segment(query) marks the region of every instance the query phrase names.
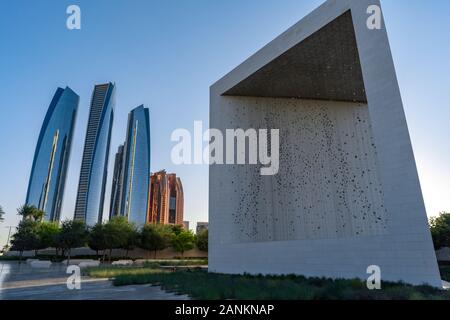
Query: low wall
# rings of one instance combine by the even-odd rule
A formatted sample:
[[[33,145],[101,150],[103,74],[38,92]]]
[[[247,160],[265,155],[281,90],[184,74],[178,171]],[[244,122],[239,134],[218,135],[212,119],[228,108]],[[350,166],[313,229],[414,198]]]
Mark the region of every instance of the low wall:
[[[151,259],[155,258],[155,253],[137,248],[128,252],[128,257],[134,259],[142,258],[145,259]],[[181,258],[181,254],[177,252],[172,248],[167,248],[156,253],[156,259],[172,259]],[[207,258],[208,256],[207,252],[200,251],[199,249],[195,248],[184,253],[184,258]],[[71,256],[83,256],[96,255],[96,252],[88,248],[77,248],[72,250]],[[112,257],[125,257],[127,251],[119,249],[114,249],[112,252]],[[38,253],[40,255],[55,255],[55,249],[50,248],[43,250],[39,250]],[[23,257],[34,257],[36,252],[32,251],[26,251],[23,253]],[[18,256],[21,254],[16,251],[10,251],[6,253],[5,252],[5,256]],[[100,250],[99,255],[104,254]],[[109,254],[108,250],[106,254]]]

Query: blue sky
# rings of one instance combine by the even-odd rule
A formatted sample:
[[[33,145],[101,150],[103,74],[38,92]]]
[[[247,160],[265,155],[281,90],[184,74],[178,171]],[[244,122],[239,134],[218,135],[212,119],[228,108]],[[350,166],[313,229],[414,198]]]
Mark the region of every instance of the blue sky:
[[[94,84],[113,81],[117,84],[116,118],[114,123],[111,154],[124,139],[128,111],[143,103],[151,109],[152,171],[163,169],[176,173],[181,177],[185,192],[185,217],[195,228],[195,222],[207,220],[208,166],[174,166],[170,160],[170,151],[173,145],[169,136],[175,128],[193,129],[193,122],[198,119],[208,123],[209,86],[324,1],[320,0],[148,0],[24,1],[0,2],[0,202],[7,214],[5,223],[0,226],[0,247],[6,242],[7,226],[17,224],[16,208],[24,202],[36,142],[42,122],[56,87],[69,86],[81,96],[63,210],[63,218],[72,218],[91,94]],[[384,0],[382,3],[395,63],[429,217],[443,210],[450,210],[450,155],[448,126],[450,118],[450,18],[450,2],[446,0]],[[82,14],[82,29],[70,31],[66,27],[66,7],[72,4],[80,5]],[[109,175],[106,199],[109,199],[111,177]],[[109,172],[111,173],[113,157],[111,155]]]

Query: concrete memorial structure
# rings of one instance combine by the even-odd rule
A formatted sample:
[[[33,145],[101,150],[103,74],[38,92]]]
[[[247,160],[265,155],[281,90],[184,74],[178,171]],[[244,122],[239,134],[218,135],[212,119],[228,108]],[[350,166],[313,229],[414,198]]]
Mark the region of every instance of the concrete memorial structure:
[[[212,164],[210,168],[209,223],[209,271],[228,273],[296,274],[337,278],[368,278],[367,269],[373,265],[381,267],[381,281],[404,281],[408,283],[441,286],[439,272],[430,234],[421,190],[386,30],[378,0],[329,0],[251,57],[212,86],[210,90],[210,127],[224,131],[228,129],[280,129],[279,172],[273,176],[260,175],[261,165],[232,165]]]

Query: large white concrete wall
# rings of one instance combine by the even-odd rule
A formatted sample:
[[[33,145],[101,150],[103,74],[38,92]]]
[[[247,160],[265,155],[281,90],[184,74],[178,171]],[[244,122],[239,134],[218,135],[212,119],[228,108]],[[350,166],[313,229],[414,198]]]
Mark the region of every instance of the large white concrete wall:
[[[376,148],[373,139],[367,105],[343,102],[331,102],[308,100],[239,97],[225,97],[222,107],[227,114],[217,125],[221,128],[264,129],[280,129],[280,170],[276,176],[260,176],[260,165],[231,165],[224,168],[227,183],[221,188],[223,194],[232,194],[235,200],[224,203],[220,210],[228,220],[220,231],[223,239],[227,239],[229,243],[309,239],[334,239],[368,235],[381,235],[387,233],[388,217],[384,204],[382,187],[379,180],[376,159]]]
[[[223,273],[284,274],[340,278],[367,278],[366,268],[371,265],[381,266],[383,281],[404,281],[415,284],[427,283],[440,286],[434,251],[430,248],[429,233],[410,228],[406,225],[398,226],[392,222],[400,214],[415,216],[407,212],[395,212],[386,210],[384,189],[380,180],[377,145],[374,141],[368,106],[363,104],[306,100],[215,96],[212,101],[211,121],[215,127],[224,131],[229,128],[280,128],[280,172],[274,176],[260,176],[259,165],[212,165],[210,172],[210,222],[209,271]]]
[[[383,281],[403,281],[414,284],[426,283],[438,287],[442,285],[430,234],[414,157],[384,22],[380,30],[369,30],[366,25],[368,5],[380,5],[379,0],[329,0],[211,87],[210,126],[221,130],[257,125],[268,127],[278,126],[281,131],[282,155],[279,177],[256,177],[257,167],[232,167],[225,165],[211,165],[210,170],[209,212],[210,216],[209,271],[229,273],[296,274],[342,278],[367,278],[366,270],[369,265],[377,265],[381,267]],[[223,96],[224,93],[348,10],[351,10],[367,99],[367,107],[348,104],[299,101],[281,101]],[[313,144],[307,137],[317,141],[333,141],[329,158],[320,145]],[[336,125],[327,137],[323,132],[325,116]],[[357,114],[369,123],[356,127]],[[324,177],[333,172],[337,174],[329,184]],[[340,171],[342,159],[347,159],[346,169]],[[375,210],[373,215],[364,207],[367,203]],[[351,153],[359,157],[351,160]],[[366,190],[364,194],[358,194],[358,190]],[[309,152],[303,155],[301,147]],[[351,180],[356,175],[354,186]],[[334,198],[328,201],[327,194]],[[341,199],[338,192],[344,192]],[[366,222],[364,216],[371,220]]]

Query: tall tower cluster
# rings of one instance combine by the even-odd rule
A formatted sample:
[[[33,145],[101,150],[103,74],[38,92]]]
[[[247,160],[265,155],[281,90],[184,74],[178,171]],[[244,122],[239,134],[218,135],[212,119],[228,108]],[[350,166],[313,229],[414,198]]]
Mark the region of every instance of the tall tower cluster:
[[[125,142],[119,146],[115,155],[109,211],[109,219],[119,216],[125,217],[137,227],[143,227],[146,223],[183,224],[183,191],[181,181],[175,174],[167,174],[164,170],[151,175],[150,166],[150,112],[143,104],[129,111]],[[36,148],[28,188],[26,203],[32,205],[45,212],[45,220],[59,223],[73,135],[79,101],[79,96],[68,87],[57,89],[51,102],[43,123]],[[88,227],[103,221],[103,217],[111,140],[114,117],[116,84],[110,83],[95,85],[91,98],[88,122],[86,131],[73,220],[84,221]]]

